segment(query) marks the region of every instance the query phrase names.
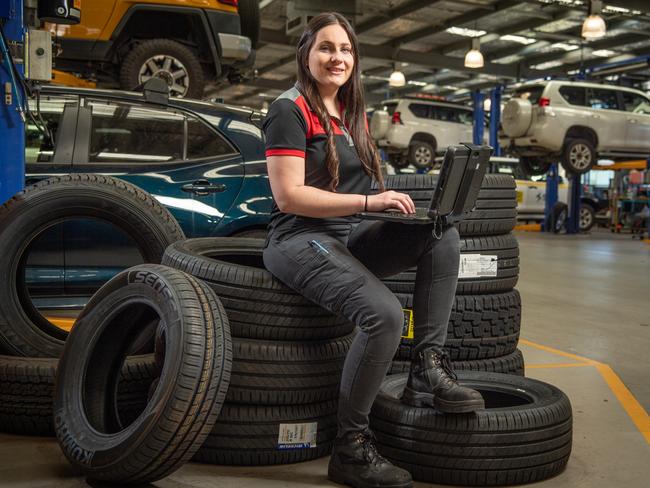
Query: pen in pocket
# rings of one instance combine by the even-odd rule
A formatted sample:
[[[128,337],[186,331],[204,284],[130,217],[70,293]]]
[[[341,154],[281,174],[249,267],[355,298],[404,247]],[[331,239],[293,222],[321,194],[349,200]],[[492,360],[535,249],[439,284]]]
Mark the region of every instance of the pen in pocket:
[[[308,241],[310,246],[311,246],[318,251],[323,252],[327,254],[331,254],[330,253],[325,247],[315,240],[311,240],[309,241]]]

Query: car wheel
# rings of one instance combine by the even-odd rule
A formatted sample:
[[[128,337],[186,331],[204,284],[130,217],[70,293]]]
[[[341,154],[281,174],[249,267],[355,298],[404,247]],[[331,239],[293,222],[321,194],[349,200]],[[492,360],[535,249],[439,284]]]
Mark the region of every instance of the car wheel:
[[[542,175],[547,173],[552,163],[544,160],[538,157],[530,157],[522,156],[519,160],[520,167],[524,173],[530,176]]]
[[[595,212],[594,208],[590,205],[582,204],[580,208],[579,221],[579,228],[581,232],[586,232],[590,230],[593,226],[595,222]]]
[[[405,168],[409,166],[409,162],[407,158],[405,158],[400,155],[390,155],[389,157],[389,161],[392,167],[393,166],[396,170],[400,170]]]
[[[165,39],[154,39],[141,42],[125,56],[120,69],[120,84],[122,89],[131,90],[155,77],[163,79],[169,87],[171,96],[197,98],[202,98],[204,87],[204,76],[203,69],[196,53],[178,42]]]
[[[596,162],[597,157],[594,145],[589,141],[585,139],[571,139],[566,141],[561,162],[562,166],[568,173],[575,174],[583,174],[587,172],[593,167]]]
[[[551,213],[551,217],[549,225],[549,230],[554,233],[559,233],[565,227],[568,214],[568,207],[565,203],[561,202],[557,202],[553,207]]]
[[[433,166],[435,155],[435,149],[433,145],[422,141],[412,141],[409,147],[408,162],[418,169],[425,169]]]

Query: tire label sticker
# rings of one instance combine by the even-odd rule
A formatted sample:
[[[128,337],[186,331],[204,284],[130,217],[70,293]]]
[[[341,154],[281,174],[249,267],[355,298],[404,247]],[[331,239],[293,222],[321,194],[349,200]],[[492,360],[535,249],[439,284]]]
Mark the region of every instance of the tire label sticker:
[[[280,424],[279,429],[277,450],[295,449],[316,448],[317,431],[318,429],[317,422],[311,423]]]
[[[468,278],[495,277],[497,276],[498,263],[498,256],[494,255],[468,254],[460,254],[459,279]]]
[[[414,330],[413,313],[413,309],[402,309],[404,316],[403,326],[401,336],[403,338],[410,339],[414,339]]]

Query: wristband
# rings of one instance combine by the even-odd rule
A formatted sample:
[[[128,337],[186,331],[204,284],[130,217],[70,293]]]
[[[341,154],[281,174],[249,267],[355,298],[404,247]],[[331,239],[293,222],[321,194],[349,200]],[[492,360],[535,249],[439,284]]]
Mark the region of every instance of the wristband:
[[[368,195],[365,196],[364,212],[367,212],[367,205],[368,199]]]

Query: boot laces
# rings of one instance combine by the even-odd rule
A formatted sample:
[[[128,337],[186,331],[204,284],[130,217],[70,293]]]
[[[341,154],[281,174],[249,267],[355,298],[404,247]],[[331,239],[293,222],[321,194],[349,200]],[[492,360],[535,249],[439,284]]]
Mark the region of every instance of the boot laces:
[[[366,461],[374,465],[376,465],[389,462],[378,452],[375,444],[376,438],[372,432],[362,432],[357,435],[355,440],[362,445],[364,458]]]
[[[435,356],[435,361],[441,368],[448,377],[455,382],[457,380],[457,376],[453,368],[448,354],[444,353]]]

